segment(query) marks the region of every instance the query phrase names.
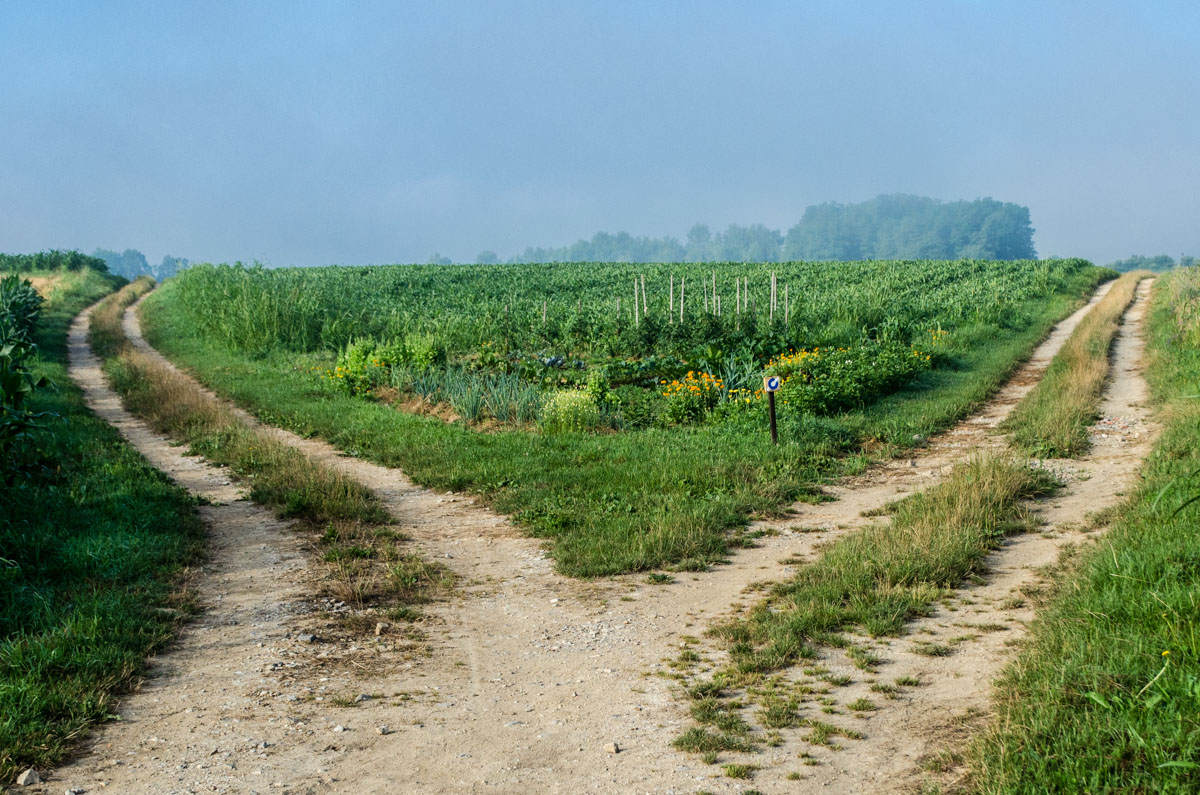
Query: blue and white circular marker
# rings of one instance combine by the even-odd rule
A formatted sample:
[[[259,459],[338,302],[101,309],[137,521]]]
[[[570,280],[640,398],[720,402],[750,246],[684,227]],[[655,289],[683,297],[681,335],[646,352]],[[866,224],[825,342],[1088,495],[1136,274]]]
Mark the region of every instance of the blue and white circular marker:
[[[777,376],[771,376],[766,378],[765,382],[766,390],[769,391],[776,391],[780,388],[781,382],[780,378]]]

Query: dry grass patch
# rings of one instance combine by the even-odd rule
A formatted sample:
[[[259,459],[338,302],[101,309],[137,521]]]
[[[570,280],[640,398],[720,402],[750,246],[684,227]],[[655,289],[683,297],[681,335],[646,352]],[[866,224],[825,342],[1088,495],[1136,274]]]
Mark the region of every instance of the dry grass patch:
[[[1133,301],[1138,284],[1151,274],[1143,270],[1122,275],[1106,295],[1083,319],[1051,363],[1041,381],[1017,406],[1002,427],[1012,432],[1013,445],[1027,454],[1055,458],[1079,456],[1089,448],[1088,428],[1096,418],[1101,393],[1109,371],[1109,351],[1125,311]]]

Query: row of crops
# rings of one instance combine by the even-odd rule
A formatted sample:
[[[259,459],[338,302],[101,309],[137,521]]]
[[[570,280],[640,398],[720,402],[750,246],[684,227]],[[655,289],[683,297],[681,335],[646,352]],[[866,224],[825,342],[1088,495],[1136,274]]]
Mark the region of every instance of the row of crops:
[[[1033,261],[876,261],[845,263],[332,267],[276,270],[239,266],[196,266],[175,279],[174,296],[199,329],[231,350],[258,356],[281,351],[308,355],[316,362],[309,369],[332,386],[363,395],[414,398],[450,406],[459,418],[569,428],[607,426],[623,428],[708,421],[751,421],[760,410],[758,386],[764,372],[780,373],[785,382],[781,402],[784,410],[824,415],[866,405],[935,367],[954,365],[955,352],[986,339],[989,331],[1023,329],[1030,321],[1033,304],[1053,293],[1074,293],[1098,271],[1083,259]]]

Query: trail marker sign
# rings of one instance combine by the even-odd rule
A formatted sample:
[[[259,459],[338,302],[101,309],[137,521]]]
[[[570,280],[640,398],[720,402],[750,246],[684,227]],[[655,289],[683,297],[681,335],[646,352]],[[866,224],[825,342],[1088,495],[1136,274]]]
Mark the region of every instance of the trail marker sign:
[[[768,397],[768,406],[769,424],[771,439],[773,444],[778,444],[775,399],[775,393],[780,387],[782,382],[779,376],[765,376],[763,380],[764,388]]]

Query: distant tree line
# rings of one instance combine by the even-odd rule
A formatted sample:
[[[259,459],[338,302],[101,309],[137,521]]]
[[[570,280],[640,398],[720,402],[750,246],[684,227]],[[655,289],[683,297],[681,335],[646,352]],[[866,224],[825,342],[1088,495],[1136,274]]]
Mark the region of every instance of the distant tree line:
[[[931,198],[903,195],[883,195],[869,201],[852,205],[830,203],[809,207],[798,224],[789,230],[783,246],[783,257],[790,260],[869,259],[948,259],[963,258],[1005,260],[1036,258],[1029,209],[1013,203],[1003,203],[989,198],[944,203]]]
[[[986,198],[972,201],[942,202],[936,199],[907,195],[885,195],[857,204],[828,203],[808,207],[799,222],[784,234],[761,224],[728,226],[724,231],[713,232],[704,223],[693,226],[683,241],[670,237],[637,237],[626,233],[597,232],[591,239],[560,248],[531,247],[508,262],[653,262],[839,260],[876,259],[945,259],[968,258],[1006,260],[1036,257],[1029,211],[1027,207]],[[486,250],[477,257],[478,264],[489,264],[501,261],[494,251]],[[430,263],[449,263],[449,259],[435,253]]]
[[[188,259],[165,255],[158,266],[151,266],[144,255],[139,250],[127,249],[121,253],[104,249],[96,249],[93,256],[102,260],[107,264],[110,271],[132,281],[142,275],[149,275],[160,281],[175,275],[179,271],[184,269],[190,264]]]
[[[1197,261],[1194,256],[1182,255],[1177,263],[1175,259],[1165,253],[1157,256],[1150,256],[1134,255],[1127,258],[1110,263],[1109,266],[1115,270],[1123,272],[1141,269],[1156,271],[1164,271],[1173,269],[1177,264],[1181,267],[1189,267],[1195,265]]]
[[[97,257],[85,255],[78,251],[51,250],[29,254],[0,254],[0,272],[22,272],[56,270],[61,269],[75,271],[88,268],[102,272],[108,271],[105,261]]]

